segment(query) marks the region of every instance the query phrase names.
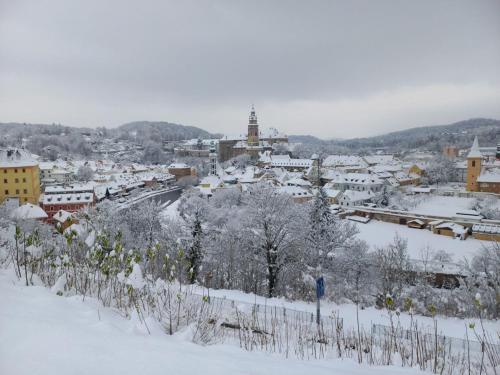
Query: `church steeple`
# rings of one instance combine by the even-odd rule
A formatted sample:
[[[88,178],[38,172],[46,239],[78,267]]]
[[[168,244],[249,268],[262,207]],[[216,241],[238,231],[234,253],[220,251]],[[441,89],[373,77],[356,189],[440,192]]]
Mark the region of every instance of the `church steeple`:
[[[253,124],[257,125],[257,118],[255,110],[254,105],[252,105],[250,114],[249,119],[249,124]]]
[[[467,165],[466,188],[467,191],[478,191],[479,189],[477,182],[478,177],[481,175],[482,169],[482,155],[479,147],[477,135],[474,139],[473,144],[467,157]]]
[[[258,146],[259,144],[259,133],[257,117],[254,106],[252,104],[252,106],[249,118],[248,131],[248,135],[247,140],[248,146]]]

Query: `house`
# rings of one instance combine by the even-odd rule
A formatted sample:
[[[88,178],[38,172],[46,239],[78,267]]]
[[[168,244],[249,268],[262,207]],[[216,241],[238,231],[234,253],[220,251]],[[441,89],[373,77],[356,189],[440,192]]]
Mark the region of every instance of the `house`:
[[[344,191],[348,190],[359,191],[381,192],[384,182],[375,175],[371,174],[363,173],[347,173],[339,175],[332,180],[331,184],[334,189]]]
[[[75,185],[63,186],[47,186],[44,193],[40,198],[41,206],[48,215],[47,222],[53,223],[53,217],[58,211],[63,210],[71,213],[76,212],[84,208],[94,206],[96,202],[96,196],[92,185],[76,184]]]
[[[297,186],[283,186],[277,189],[279,193],[291,195],[293,199],[296,203],[304,203],[309,201],[313,199],[313,195],[307,190],[301,187]]]
[[[476,239],[480,240],[493,241],[500,241],[500,225],[484,224],[474,224],[472,227],[472,236]]]
[[[71,213],[64,210],[59,210],[53,217],[53,221],[54,221],[56,226],[59,230],[63,231],[70,226],[75,223],[79,223],[75,216]]]
[[[413,174],[417,175],[421,177],[424,176],[425,172],[425,168],[423,164],[412,164],[408,170],[408,174]]]
[[[342,191],[338,199],[339,204],[343,207],[360,206],[371,201],[376,195],[370,190],[364,191],[348,190],[344,190],[346,191]]]
[[[20,204],[28,203],[37,204],[39,199],[40,193],[39,163],[33,157],[30,153],[23,149],[13,148],[0,149],[0,203],[9,198],[17,198]]]
[[[371,220],[370,217],[361,216],[355,215],[350,215],[352,216],[347,216],[347,219],[351,221],[353,221],[359,223],[365,224],[369,222]]]
[[[339,190],[334,189],[329,186],[325,185],[323,188],[323,190],[327,197],[329,203],[332,204],[338,204],[339,202],[339,198],[342,192]]]
[[[195,176],[196,174],[195,170],[186,164],[184,163],[172,163],[167,167],[168,171],[168,173],[175,176],[176,180],[178,180],[183,177],[190,176]]]
[[[11,211],[10,216],[11,218],[19,220],[25,220],[29,219],[38,220],[43,220],[47,219],[48,215],[41,207],[34,205],[30,203],[25,203],[27,204],[22,205]]]
[[[325,158],[322,164],[324,168],[341,168],[345,170],[358,171],[365,169],[368,165],[366,161],[362,157],[353,155],[330,155]]]
[[[215,175],[205,176],[200,182],[199,187],[200,192],[208,196],[211,196],[217,189],[225,187],[223,182],[222,179]]]
[[[455,223],[449,222],[444,222],[434,227],[433,233],[436,234],[459,238],[462,240],[466,239],[468,235],[468,229],[460,225]]]
[[[407,222],[407,226],[411,228],[421,229],[425,228],[425,222],[419,219],[415,219]]]

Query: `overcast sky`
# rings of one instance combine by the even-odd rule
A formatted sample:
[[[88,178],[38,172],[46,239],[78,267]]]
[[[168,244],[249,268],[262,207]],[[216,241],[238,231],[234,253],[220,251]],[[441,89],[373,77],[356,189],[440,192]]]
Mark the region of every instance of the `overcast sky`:
[[[0,122],[58,123],[81,126],[115,126],[135,120],[159,120],[198,126],[210,131],[234,134],[245,132],[250,105],[254,103],[262,126],[274,126],[289,134],[311,134],[326,138],[366,136],[409,127],[448,123],[473,117],[500,118],[500,0],[358,1],[247,1],[217,1],[43,0],[23,1],[0,0]]]

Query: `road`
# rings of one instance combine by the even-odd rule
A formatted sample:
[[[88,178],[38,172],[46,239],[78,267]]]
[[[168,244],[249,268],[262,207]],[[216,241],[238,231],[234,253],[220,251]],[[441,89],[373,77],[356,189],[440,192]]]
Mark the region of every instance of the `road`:
[[[146,194],[135,197],[128,201],[123,203],[118,208],[119,211],[128,209],[132,208],[138,204],[142,203],[149,200],[153,200],[158,204],[167,206],[172,203],[176,201],[180,196],[182,192],[182,188],[175,186],[164,189],[151,191]]]

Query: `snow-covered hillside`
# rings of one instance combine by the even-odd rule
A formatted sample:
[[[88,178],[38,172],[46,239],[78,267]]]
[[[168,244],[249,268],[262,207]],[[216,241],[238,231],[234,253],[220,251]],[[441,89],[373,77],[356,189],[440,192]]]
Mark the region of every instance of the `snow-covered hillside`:
[[[354,375],[371,374],[415,374],[420,372],[408,368],[359,366],[352,359],[303,361],[257,352],[247,352],[235,346],[225,345],[199,346],[187,340],[189,333],[185,331],[173,336],[168,336],[153,321],[149,321],[150,336],[139,321],[126,319],[113,310],[101,307],[95,300],[88,299],[83,302],[81,297],[61,297],[40,286],[25,287],[17,281],[13,273],[2,270],[0,274],[0,374],[18,375],[23,374],[29,375],[114,374],[205,374],[270,374],[278,371],[290,374],[350,374]]]

